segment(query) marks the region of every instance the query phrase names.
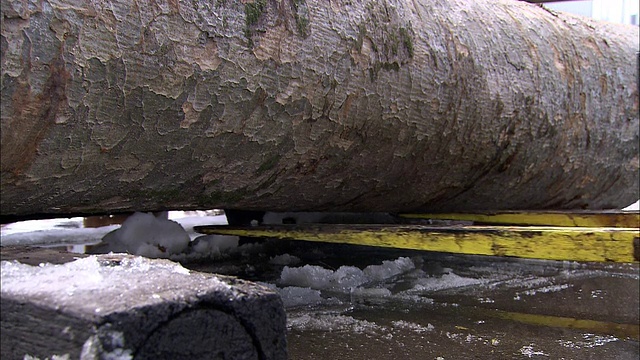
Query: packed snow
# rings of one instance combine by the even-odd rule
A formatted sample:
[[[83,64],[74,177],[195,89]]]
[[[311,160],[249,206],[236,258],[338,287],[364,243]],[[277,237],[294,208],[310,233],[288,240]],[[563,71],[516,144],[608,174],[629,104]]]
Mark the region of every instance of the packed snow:
[[[167,258],[171,255],[181,253],[186,250],[190,241],[189,236],[182,226],[176,222],[149,214],[136,212],[130,216],[122,223],[121,227],[109,233],[102,238],[102,243],[94,247],[94,253],[105,253],[109,252],[134,254],[152,258]]]
[[[85,293],[100,289],[118,288],[122,289],[132,273],[144,273],[154,270],[160,278],[174,276],[188,276],[191,272],[177,263],[171,262],[153,262],[142,257],[125,257],[119,261],[119,266],[109,266],[95,256],[90,256],[67,263],[58,265],[45,263],[35,266],[25,264],[15,261],[2,261],[0,267],[1,293],[14,293],[26,295],[46,295],[60,292],[70,296],[74,294]]]

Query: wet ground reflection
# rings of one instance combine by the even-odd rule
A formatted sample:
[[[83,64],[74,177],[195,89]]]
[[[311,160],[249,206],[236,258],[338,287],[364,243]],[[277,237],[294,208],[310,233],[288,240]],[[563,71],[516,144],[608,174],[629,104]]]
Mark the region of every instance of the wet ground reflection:
[[[637,359],[639,350],[638,336],[639,322],[639,269],[637,264],[614,264],[544,261],[385,250],[363,247],[295,242],[269,242],[258,252],[247,251],[243,255],[216,263],[185,264],[200,270],[231,273],[238,276],[277,285],[286,303],[295,305],[288,307],[288,344],[291,359],[401,359],[543,358],[566,359]],[[339,269],[346,266],[361,268],[409,257],[416,267],[377,282],[354,287],[329,285],[319,279],[306,280],[308,288],[290,287],[281,277],[283,267],[300,268],[309,265],[332,271],[334,281],[343,281],[334,274],[350,272]],[[269,260],[283,254],[297,258],[297,263],[290,265],[278,265]],[[313,279],[314,272],[306,272]]]

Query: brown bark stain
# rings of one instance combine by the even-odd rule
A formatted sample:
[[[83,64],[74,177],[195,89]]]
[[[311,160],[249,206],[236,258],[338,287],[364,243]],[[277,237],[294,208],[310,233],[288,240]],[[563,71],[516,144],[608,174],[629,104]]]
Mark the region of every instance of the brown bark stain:
[[[348,94],[343,104],[341,111],[341,117],[344,119],[348,118],[350,109],[354,98],[357,96],[353,94]]]
[[[193,103],[187,101],[182,104],[182,109],[184,113],[184,118],[180,123],[180,128],[187,129],[191,126],[190,125],[198,121],[198,119],[200,112],[196,111],[193,107]]]
[[[590,37],[582,41],[583,45],[588,48],[592,49],[596,54],[598,58],[600,58],[604,57],[604,55],[597,44],[596,40],[594,38]]]
[[[178,0],[167,0],[168,4],[172,13],[176,13],[176,14],[180,12],[180,1]]]
[[[561,56],[562,56],[561,52],[552,44],[551,43],[551,48],[553,51],[553,63],[560,74],[560,78],[561,76],[563,78],[561,79],[566,81],[569,76],[568,76],[567,72],[567,68],[564,63]]]
[[[66,103],[66,84],[70,75],[65,69],[63,60],[59,57],[49,66],[50,76],[46,82],[42,93],[36,95],[32,94],[28,83],[22,79],[12,99],[14,113],[8,122],[9,131],[20,136],[11,138],[3,136],[2,147],[2,171],[8,171],[17,175],[21,174],[30,167],[37,154],[38,146],[48,133],[52,125],[56,122],[57,114]]]
[[[608,91],[608,89],[607,76],[604,74],[602,74],[599,78],[602,95],[607,95]]]

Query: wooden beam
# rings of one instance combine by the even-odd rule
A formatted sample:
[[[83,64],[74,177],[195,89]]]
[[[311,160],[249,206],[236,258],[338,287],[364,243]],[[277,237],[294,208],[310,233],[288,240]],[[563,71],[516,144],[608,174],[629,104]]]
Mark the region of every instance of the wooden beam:
[[[117,254],[87,257],[62,265],[31,266],[15,262],[3,262],[0,304],[0,328],[2,332],[0,354],[1,359],[22,359],[28,355],[39,358],[68,357],[73,359],[124,358],[183,359],[234,358],[259,359],[286,359],[286,319],[281,300],[277,294],[262,286],[234,278],[190,271],[171,261]]]

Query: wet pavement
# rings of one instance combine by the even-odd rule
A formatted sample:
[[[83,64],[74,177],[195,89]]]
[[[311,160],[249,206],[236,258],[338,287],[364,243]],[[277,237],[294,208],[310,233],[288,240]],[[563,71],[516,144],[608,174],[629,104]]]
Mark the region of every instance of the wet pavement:
[[[615,264],[544,261],[389,250],[364,247],[298,242],[270,242],[259,251],[246,251],[214,263],[188,263],[184,265],[199,270],[227,273],[254,280],[278,285],[287,305],[289,354],[292,359],[508,359],[532,358],[573,359],[639,359],[639,268],[637,264]],[[339,273],[340,266],[354,266],[360,269],[407,257],[416,265],[408,270],[373,283],[367,283],[354,287],[323,284],[320,278],[305,280],[307,287],[290,286],[280,275],[284,266],[272,264],[278,254],[287,254],[299,259],[290,269],[309,265]],[[331,280],[344,281],[335,276]]]

